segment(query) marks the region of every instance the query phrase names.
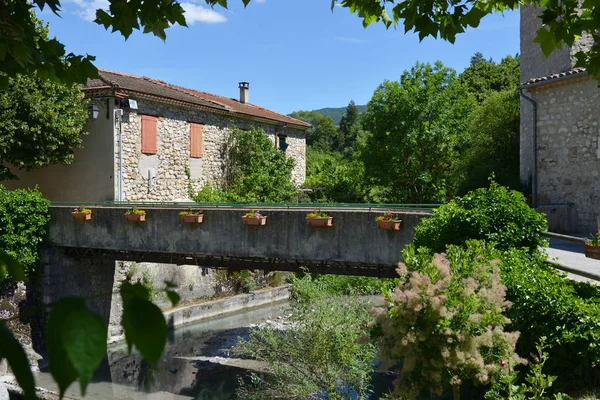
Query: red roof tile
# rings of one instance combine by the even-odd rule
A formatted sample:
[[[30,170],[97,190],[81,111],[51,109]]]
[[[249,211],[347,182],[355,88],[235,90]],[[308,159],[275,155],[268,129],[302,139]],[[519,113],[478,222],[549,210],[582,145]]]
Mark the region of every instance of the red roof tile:
[[[242,104],[239,100],[181,87],[158,80],[105,70],[99,70],[99,79],[90,79],[81,90],[87,91],[96,90],[100,88],[111,88],[151,95],[162,98],[175,100],[236,114],[241,117],[246,116],[260,118],[296,126],[305,129],[311,126],[307,123],[250,103]]]

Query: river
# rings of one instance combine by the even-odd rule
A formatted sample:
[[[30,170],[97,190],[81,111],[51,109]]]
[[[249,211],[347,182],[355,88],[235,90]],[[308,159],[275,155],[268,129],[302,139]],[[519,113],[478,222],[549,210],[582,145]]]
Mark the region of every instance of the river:
[[[152,369],[136,352],[128,356],[125,342],[109,346],[107,358],[88,387],[85,400],[100,400],[117,399],[121,400],[152,399],[178,400],[183,399],[212,400],[233,400],[238,378],[247,373],[247,369],[259,368],[260,364],[252,360],[230,358],[229,349],[237,343],[239,337],[247,337],[251,325],[270,320],[276,320],[284,316],[289,310],[289,302],[282,302],[227,315],[176,328],[169,335],[169,339],[161,360],[156,368]],[[57,393],[57,387],[49,373],[36,373],[36,385]],[[381,392],[382,387],[389,388],[390,379],[376,373],[373,384]],[[77,382],[70,387],[65,398],[70,399],[81,399]],[[380,394],[375,394],[371,399],[378,399]]]
[[[229,349],[236,343],[239,337],[247,337],[250,326],[270,319],[274,320],[284,315],[289,308],[287,301],[227,315],[176,328],[170,335],[163,356],[156,369],[152,369],[136,352],[128,356],[126,344],[120,343],[109,347],[108,357],[98,371],[94,380],[88,387],[85,400],[130,399],[171,399],[226,400],[233,399],[238,376],[245,373],[245,368],[253,366],[253,360],[239,360],[227,358]],[[49,373],[37,373],[36,378],[37,386],[56,392],[57,388]],[[79,399],[79,386],[77,382],[68,389],[66,399]]]

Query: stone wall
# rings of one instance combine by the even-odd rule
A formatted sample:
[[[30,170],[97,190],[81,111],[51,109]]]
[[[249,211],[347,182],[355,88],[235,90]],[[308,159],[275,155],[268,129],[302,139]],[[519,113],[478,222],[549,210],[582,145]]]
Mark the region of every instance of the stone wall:
[[[296,166],[293,172],[293,179],[299,185],[305,180],[305,134],[302,130],[229,117],[207,112],[154,102],[139,100],[137,112],[130,111],[125,113],[122,124],[124,169],[123,174],[123,201],[168,201],[189,200],[186,168],[189,168],[192,186],[197,191],[207,182],[219,183],[223,177],[224,167],[223,163],[224,149],[230,127],[236,126],[242,129],[248,129],[253,126],[264,130],[274,143],[277,133],[286,133],[289,146],[285,154],[296,159]],[[141,154],[141,113],[158,117],[157,135],[158,151],[155,155]],[[189,122],[203,124],[204,155],[200,158],[190,158]],[[118,176],[118,134],[115,138],[115,175]],[[148,170],[155,172],[151,183],[148,178]],[[114,190],[118,197],[118,181]]]
[[[555,50],[548,58],[542,53],[539,43],[532,42],[537,35],[537,31],[541,26],[541,21],[539,17],[542,9],[532,6],[521,6],[520,13],[520,56],[521,82],[524,83],[533,78],[543,77],[552,74],[569,70],[575,65],[574,55],[579,51],[589,49],[593,44],[593,39],[590,34],[583,35],[575,42],[572,48],[565,47]],[[525,184],[529,184],[532,176],[533,158],[533,144],[532,140],[533,130],[533,107],[526,99],[521,99],[520,142],[520,179]]]
[[[596,228],[596,221],[600,213],[600,91],[595,80],[590,79],[583,81],[566,83],[562,85],[535,91],[529,94],[538,102],[538,184],[540,203],[575,203],[578,219],[578,230],[585,232],[594,232]]]

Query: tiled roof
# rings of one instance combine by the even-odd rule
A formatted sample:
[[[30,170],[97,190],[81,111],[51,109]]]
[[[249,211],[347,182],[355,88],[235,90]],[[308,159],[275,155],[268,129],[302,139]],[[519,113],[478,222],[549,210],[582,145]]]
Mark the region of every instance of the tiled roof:
[[[105,70],[99,70],[99,79],[90,79],[81,90],[88,91],[97,90],[101,88],[111,88],[154,96],[183,102],[234,114],[242,117],[246,116],[259,118],[297,126],[303,128],[310,128],[310,124],[249,103],[244,104],[237,100],[174,85],[158,80]]]
[[[587,70],[584,68],[575,68],[570,70],[558,73],[557,73],[542,77],[529,79],[523,86],[525,86],[544,82],[548,82],[556,79],[574,75],[585,74]]]

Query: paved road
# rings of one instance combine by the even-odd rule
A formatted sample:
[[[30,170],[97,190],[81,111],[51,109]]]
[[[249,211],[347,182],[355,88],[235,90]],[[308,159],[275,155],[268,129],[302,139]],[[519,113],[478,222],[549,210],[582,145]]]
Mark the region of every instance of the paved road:
[[[589,281],[596,284],[600,284],[600,260],[596,260],[585,257],[584,248],[582,244],[571,243],[555,239],[550,240],[550,246],[547,250],[549,257],[549,261],[557,265],[557,267],[566,271],[571,279]]]

